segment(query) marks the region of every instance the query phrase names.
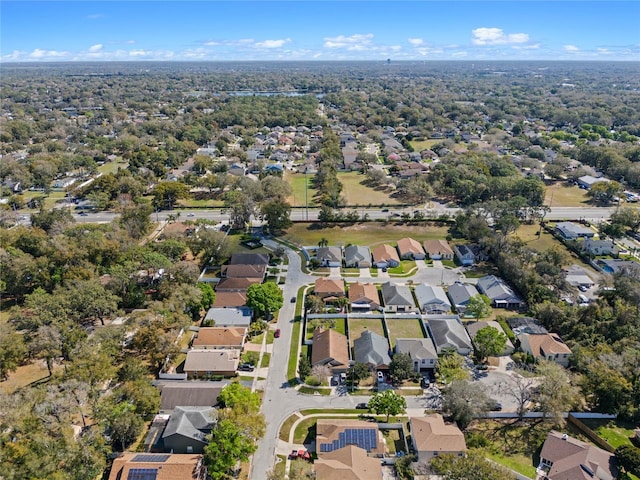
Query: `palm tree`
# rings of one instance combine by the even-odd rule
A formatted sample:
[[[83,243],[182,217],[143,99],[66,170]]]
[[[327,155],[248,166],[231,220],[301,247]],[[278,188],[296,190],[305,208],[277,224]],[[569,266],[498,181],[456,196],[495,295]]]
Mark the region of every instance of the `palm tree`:
[[[328,246],[328,240],[324,237],[322,237],[318,243],[319,247],[324,247]]]

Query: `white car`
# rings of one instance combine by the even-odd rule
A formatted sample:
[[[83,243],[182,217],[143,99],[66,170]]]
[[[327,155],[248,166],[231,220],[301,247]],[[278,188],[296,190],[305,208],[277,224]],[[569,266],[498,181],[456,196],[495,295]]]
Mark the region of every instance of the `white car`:
[[[377,373],[377,379],[379,383],[380,383],[384,382],[384,376],[383,372],[379,371]]]
[[[193,217],[196,215],[193,213],[189,213],[188,212],[187,217]]]

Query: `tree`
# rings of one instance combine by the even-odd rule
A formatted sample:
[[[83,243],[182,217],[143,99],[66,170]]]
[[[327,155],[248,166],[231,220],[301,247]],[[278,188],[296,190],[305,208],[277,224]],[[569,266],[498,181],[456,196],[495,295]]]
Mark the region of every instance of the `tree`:
[[[613,181],[605,182],[603,180],[592,185],[587,194],[588,196],[592,198],[595,203],[599,205],[607,205],[613,202],[615,198],[621,196],[624,189],[620,183]]]
[[[347,373],[347,380],[352,381],[356,386],[361,381],[369,377],[371,373],[366,363],[360,362],[355,362],[349,369]]]
[[[244,461],[248,460],[249,456],[254,453],[257,447],[255,443],[243,435],[240,427],[230,420],[221,420],[213,430],[209,438],[209,443],[204,449],[204,461],[207,466],[209,475],[215,480],[221,480],[231,477],[232,470],[238,461]]]
[[[640,448],[629,444],[620,446],[616,449],[615,453],[619,466],[623,468],[626,472],[631,473],[637,476],[640,475]]]
[[[433,470],[440,475],[443,480],[458,480],[462,479],[469,480],[514,480],[515,476],[507,470],[500,466],[488,461],[479,451],[471,451],[466,455],[461,457],[453,454],[446,454],[435,457],[431,460],[430,464]]]
[[[54,360],[62,355],[61,347],[62,341],[62,337],[59,329],[49,325],[44,325],[39,327],[36,333],[29,343],[29,348],[32,353],[35,353],[36,356],[45,360],[48,370],[49,376],[51,376],[53,372],[53,364]]]
[[[27,351],[24,344],[23,335],[18,334],[11,325],[4,323],[0,323],[0,381],[4,381],[8,379],[8,374],[14,371],[26,356]]]
[[[479,329],[473,340],[475,351],[476,361],[481,362],[488,357],[498,355],[504,351],[507,343],[507,339],[506,335],[495,328],[491,326],[489,326]]]
[[[533,398],[533,388],[535,384],[535,380],[532,378],[519,375],[511,375],[508,379],[505,384],[501,385],[504,393],[514,399],[519,420],[522,420],[527,410],[527,406]]]
[[[153,210],[151,205],[147,203],[141,203],[139,204],[130,205],[123,208],[118,222],[123,229],[134,239],[141,239],[151,228],[151,220],[150,216]]]
[[[489,404],[489,400],[482,384],[478,383],[474,383],[464,380],[453,380],[444,393],[443,409],[451,414],[452,418],[456,421],[461,430],[465,430],[472,420],[478,415],[488,409]]]
[[[203,282],[199,282],[198,287],[202,293],[201,308],[206,311],[212,306],[215,300],[215,293],[212,287],[207,283]]]
[[[386,390],[383,392],[378,392],[372,396],[368,403],[369,408],[377,414],[382,414],[387,416],[386,420],[388,423],[390,415],[396,415],[404,413],[406,408],[406,401],[404,397],[396,394],[393,390]]]
[[[266,318],[270,318],[271,314],[282,308],[284,301],[282,290],[278,286],[276,283],[270,282],[262,284],[254,284],[248,287],[246,294],[247,296],[247,306],[252,307],[258,317]]]
[[[195,255],[199,256],[199,262],[202,267],[209,265],[220,265],[225,259],[229,257],[231,251],[228,243],[226,233],[204,228],[199,232],[197,237],[190,242],[190,247]]]
[[[290,218],[291,210],[291,206],[283,200],[276,200],[278,199],[264,203],[261,207],[261,211],[270,230],[275,231],[283,230],[289,227],[292,223]]]
[[[107,423],[113,444],[121,446],[121,451],[125,450],[127,446],[133,442],[141,432],[144,425],[144,421],[139,415],[135,413],[135,406],[127,402],[123,402],[112,406],[108,412]]]
[[[464,358],[454,350],[446,350],[438,361],[437,366],[437,375],[440,381],[445,384],[449,383],[455,380],[465,380],[469,379],[469,371],[464,368]]]
[[[155,187],[153,191],[154,198],[153,203],[156,208],[172,210],[174,207],[176,202],[180,199],[188,198],[190,195],[188,186],[180,182],[174,181],[167,181],[163,182],[159,182]]]
[[[466,307],[465,314],[471,316],[477,320],[481,318],[488,317],[491,313],[491,301],[486,295],[481,294],[475,295],[470,298]]]
[[[562,426],[564,423],[563,413],[570,410],[577,405],[579,398],[579,392],[576,386],[571,385],[569,375],[565,369],[554,362],[545,360],[539,363],[536,370],[541,379],[538,388],[537,400],[540,404],[540,409],[546,415],[551,415],[554,421],[557,426]]]
[[[396,353],[393,357],[390,366],[390,372],[392,377],[394,381],[401,382],[412,377],[415,374],[413,366],[413,361],[408,353]]]
[[[601,222],[598,226],[599,234],[600,232],[601,237],[608,237],[614,240],[625,236],[625,225],[618,223]]]
[[[310,361],[308,357],[306,356],[302,356],[299,362],[298,369],[299,377],[304,380],[304,379],[310,375],[312,369]]]
[[[234,382],[223,388],[217,400],[225,408],[238,409],[248,414],[259,412],[260,407],[260,398],[257,393],[251,392],[251,389]]]
[[[632,233],[640,233],[640,208],[634,207],[624,206],[617,211],[612,214],[610,219],[611,223],[621,224],[631,229]]]

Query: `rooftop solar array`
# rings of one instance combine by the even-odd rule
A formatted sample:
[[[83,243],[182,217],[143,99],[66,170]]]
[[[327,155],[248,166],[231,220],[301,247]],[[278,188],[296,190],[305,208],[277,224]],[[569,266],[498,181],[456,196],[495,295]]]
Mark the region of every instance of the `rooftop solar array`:
[[[137,454],[132,460],[132,462],[142,462],[161,463],[165,462],[170,458],[170,454]]]
[[[338,439],[337,439],[330,443],[325,443],[320,445],[320,452],[331,452],[342,448],[348,445],[355,445],[366,450],[368,453],[377,447],[377,433],[376,429],[357,429],[351,428],[339,433]]]
[[[126,480],[156,480],[158,472],[158,468],[134,468],[130,469]]]

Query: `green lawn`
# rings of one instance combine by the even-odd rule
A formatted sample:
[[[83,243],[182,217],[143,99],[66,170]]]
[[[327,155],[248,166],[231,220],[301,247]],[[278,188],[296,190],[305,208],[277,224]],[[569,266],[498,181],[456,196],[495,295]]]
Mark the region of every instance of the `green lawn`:
[[[391,347],[395,348],[395,340],[398,338],[424,338],[422,327],[420,321],[416,319],[409,319],[405,320],[397,319],[387,319],[386,321],[389,332],[390,339],[392,344]]]
[[[307,322],[306,339],[311,339],[316,328],[321,327],[325,329],[330,328],[334,328],[338,332],[346,336],[346,319],[342,318],[338,318],[336,319],[314,319]]]
[[[518,237],[531,248],[540,252],[544,252],[554,246],[565,248],[561,242],[557,240],[554,236],[547,232],[535,223],[534,225],[521,225],[514,235]],[[536,236],[538,231],[540,231],[540,236]]]
[[[270,362],[271,354],[267,353],[263,353],[262,359],[261,360],[260,367],[263,368],[268,367]]]
[[[381,189],[376,189],[366,186],[362,182],[366,180],[366,176],[358,172],[338,172],[338,179],[343,185],[343,189],[342,194],[345,198],[347,205],[358,205],[362,206],[371,205],[396,205],[400,203],[396,199],[389,196],[389,193]]]
[[[367,330],[370,330],[382,336],[385,336],[382,321],[381,319],[349,319],[349,329],[351,342],[352,344],[355,339],[359,338],[362,333]]]
[[[302,307],[302,301],[305,289],[312,289],[312,286],[303,286],[298,290],[295,311],[294,321],[292,329],[292,334],[290,346],[290,350],[287,368],[287,377],[289,382],[294,383],[297,376],[297,372],[299,349],[299,343],[300,331],[302,327],[301,317]]]
[[[292,190],[292,194],[288,199],[290,204],[295,207],[305,206],[307,200],[309,206],[316,206],[314,197],[317,192],[312,186],[313,175],[295,174],[287,170],[284,175],[284,179],[291,185]],[[307,189],[305,189],[305,177],[307,181]]]
[[[413,272],[416,268],[416,262],[413,260],[402,260],[398,267],[393,267],[388,269],[389,274],[395,276],[408,276],[413,274]]]
[[[426,149],[431,149],[435,145],[443,142],[445,139],[426,139],[428,140],[414,141],[409,141],[410,145],[413,147],[414,151],[419,152]]]
[[[634,424],[618,420],[614,421],[605,419],[581,419],[584,423],[613,447],[616,448],[623,445],[632,445],[631,439],[634,435]]]
[[[587,205],[589,198],[587,195],[587,191],[574,185],[569,186],[561,182],[556,183],[556,184],[546,187],[545,205],[553,207],[578,207]]]
[[[340,244],[344,245],[351,244],[373,246],[385,243],[395,245],[398,239],[409,236],[420,242],[429,239],[444,239],[448,233],[448,227],[429,225],[406,225],[401,223],[367,222],[347,226],[339,225],[323,228],[317,223],[296,223],[289,228],[283,238],[284,240],[299,246],[317,245],[322,238],[328,239],[330,245]]]
[[[121,169],[125,170],[128,166],[128,162],[120,159],[115,162],[106,162],[102,165],[97,167],[98,172],[103,174],[114,173]]]
[[[224,201],[220,199],[208,199],[204,200],[188,199],[182,199],[177,202],[177,208],[218,208],[223,207]]]

